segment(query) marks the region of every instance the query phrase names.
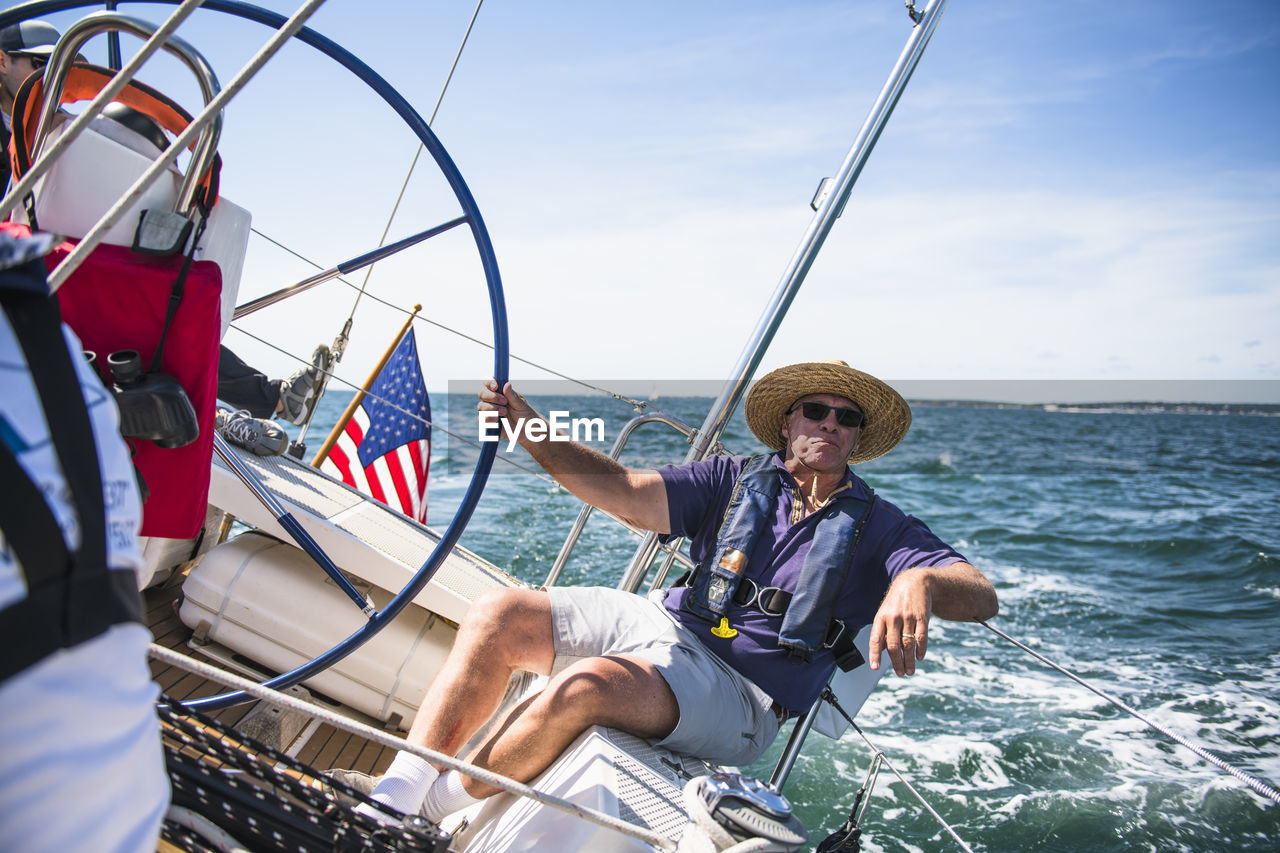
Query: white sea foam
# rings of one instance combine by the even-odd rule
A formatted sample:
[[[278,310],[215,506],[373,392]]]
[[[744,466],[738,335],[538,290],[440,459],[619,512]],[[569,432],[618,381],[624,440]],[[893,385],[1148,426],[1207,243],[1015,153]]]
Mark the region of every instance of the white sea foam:
[[[883,847],[876,842],[874,833],[870,833],[863,836],[859,839],[860,849],[866,851],[866,853],[886,853],[890,850],[895,851],[907,851],[907,853],[923,853],[923,849],[914,845],[898,842],[889,848]]]
[[[1092,600],[1099,596],[1095,587],[1081,583],[1063,574],[1037,569],[1030,569],[1015,565],[1005,565],[1000,567],[998,575],[1002,583],[1000,591],[1001,604],[1007,608],[1008,604],[1038,597],[1047,593],[1060,593],[1083,599]]]
[[[925,737],[885,732],[881,732],[871,739],[893,764],[920,790],[944,796],[963,796],[970,792],[1008,789],[1011,783],[1001,763],[1002,749],[996,744],[952,734],[937,734]],[[954,769],[962,766],[971,768],[962,779],[951,782],[942,780],[956,777]],[[896,778],[881,773],[881,783]]]
[[[1280,599],[1280,587],[1264,587],[1253,584],[1249,584],[1245,586],[1245,591],[1273,598]]]

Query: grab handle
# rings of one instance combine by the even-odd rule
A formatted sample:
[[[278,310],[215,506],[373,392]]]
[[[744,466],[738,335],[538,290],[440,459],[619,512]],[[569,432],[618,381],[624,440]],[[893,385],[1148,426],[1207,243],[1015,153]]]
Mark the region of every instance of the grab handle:
[[[60,105],[93,98],[111,79],[113,71],[83,64],[73,67],[79,48],[90,38],[104,32],[125,31],[144,39],[154,34],[156,27],[151,22],[114,12],[100,11],[89,15],[72,25],[57,43],[44,73],[28,96],[23,113],[27,130],[22,136],[30,155],[27,163],[35,161],[51,126],[52,116]],[[178,194],[174,212],[186,215],[198,200],[211,206],[216,197],[216,156],[223,118],[219,115],[207,125],[192,148],[192,159]],[[192,119],[187,112],[163,95],[132,80],[117,100],[149,115],[175,134],[181,133]],[[180,38],[172,36],[162,46],[186,65],[195,76],[206,105],[219,93],[220,85],[212,68],[200,53]],[[30,131],[33,105],[38,99],[42,103],[34,132]]]

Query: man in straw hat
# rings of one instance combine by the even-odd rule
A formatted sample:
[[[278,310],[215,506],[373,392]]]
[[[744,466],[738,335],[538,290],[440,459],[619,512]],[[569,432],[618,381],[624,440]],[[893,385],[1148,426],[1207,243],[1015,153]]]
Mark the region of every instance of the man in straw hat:
[[[780,367],[757,382],[746,400],[746,419],[754,434],[774,453],[753,457],[721,457],[653,470],[631,470],[598,452],[566,440],[533,440],[515,425],[539,416],[512,387],[486,383],[478,408],[504,418],[536,461],[577,497],[649,531],[688,538],[697,568],[669,590],[643,597],[604,588],[502,589],[478,599],[463,622],[451,654],[427,695],[409,735],[410,741],[454,755],[498,707],[511,674],[519,669],[552,676],[544,691],[514,709],[470,760],[523,782],[533,778],[593,723],[610,726],[713,761],[747,765],[773,741],[782,720],[804,713],[818,697],[837,665],[850,670],[863,662],[850,639],[871,623],[870,666],[878,669],[883,648],[898,675],[911,675],[925,654],[930,616],[959,620],[988,619],[998,610],[990,581],[919,522],[875,494],[848,466],[886,454],[905,436],[911,419],[906,401],[885,383],[838,361]],[[375,798],[400,810],[437,820],[496,790],[401,752],[374,791]]]

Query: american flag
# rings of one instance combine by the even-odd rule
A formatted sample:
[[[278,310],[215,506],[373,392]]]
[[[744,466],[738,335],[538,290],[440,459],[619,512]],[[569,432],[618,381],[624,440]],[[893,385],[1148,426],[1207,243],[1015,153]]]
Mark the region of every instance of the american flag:
[[[420,366],[414,335],[411,328],[405,333],[320,466],[346,483],[414,519],[424,523],[426,518],[426,488],[431,445],[430,404]]]

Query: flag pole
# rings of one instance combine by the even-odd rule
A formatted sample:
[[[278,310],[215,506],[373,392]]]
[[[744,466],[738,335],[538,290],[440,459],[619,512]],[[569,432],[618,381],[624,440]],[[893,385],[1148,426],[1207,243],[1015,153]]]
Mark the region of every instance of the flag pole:
[[[359,406],[370,388],[388,361],[405,334],[409,329],[416,315],[422,308],[421,304],[415,304],[412,312],[384,354],[375,366],[363,386],[355,396],[311,462],[312,467],[319,467],[325,459]]]

